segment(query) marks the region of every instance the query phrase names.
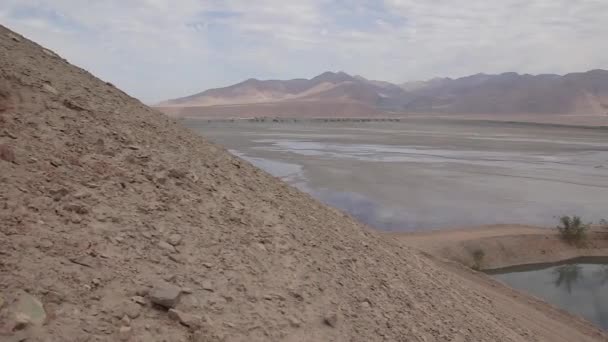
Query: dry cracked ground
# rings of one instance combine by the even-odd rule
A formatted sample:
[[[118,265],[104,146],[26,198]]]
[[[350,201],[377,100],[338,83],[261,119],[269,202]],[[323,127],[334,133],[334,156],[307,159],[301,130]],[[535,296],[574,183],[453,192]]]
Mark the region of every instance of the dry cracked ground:
[[[565,341],[606,341],[607,336],[587,323],[542,304],[528,305],[530,298],[498,292],[499,284],[480,285],[476,275],[466,270],[459,271],[368,229],[339,211],[327,207],[196,135],[114,87],[12,31],[0,26],[0,341]]]

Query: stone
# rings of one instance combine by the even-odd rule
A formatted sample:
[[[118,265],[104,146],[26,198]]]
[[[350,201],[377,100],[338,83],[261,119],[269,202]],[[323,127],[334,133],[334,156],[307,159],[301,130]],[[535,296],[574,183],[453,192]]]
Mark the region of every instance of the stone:
[[[127,341],[131,338],[132,334],[132,328],[129,326],[123,326],[119,328],[118,336],[120,341]]]
[[[0,159],[10,163],[16,163],[16,157],[14,152],[12,148],[9,146],[5,144],[0,144]]]
[[[124,315],[121,320],[122,323],[126,326],[130,326],[131,322],[131,319],[126,315]]]
[[[147,296],[149,292],[149,288],[148,287],[144,287],[142,286],[135,290],[135,292],[136,296],[140,296],[143,297]]]
[[[175,248],[170,244],[164,241],[159,241],[157,246],[169,252],[173,253],[175,252]]]
[[[43,90],[54,95],[58,95],[60,93],[55,88],[50,85],[45,83],[42,87]]]
[[[212,284],[209,280],[203,280],[201,284],[201,286],[204,290],[212,292],[214,291],[214,288]]]
[[[324,317],[324,323],[329,326],[334,328],[336,327],[338,322],[338,318],[337,314],[333,313]]]
[[[173,308],[179,301],[181,293],[181,289],[175,286],[171,285],[158,285],[150,290],[149,295],[151,302],[162,307],[169,309]]]
[[[172,169],[168,171],[167,176],[171,178],[181,179],[186,177],[188,173],[184,170]]]
[[[4,130],[3,134],[8,137],[12,139],[17,139],[18,137],[10,132],[6,130]]]
[[[12,40],[16,42],[21,42],[21,39],[19,37],[12,33],[8,33],[7,36]]]
[[[132,302],[128,302],[124,304],[123,310],[124,314],[131,319],[134,319],[140,316],[141,310],[141,306],[137,303]]]
[[[170,245],[174,246],[178,246],[181,243],[182,239],[182,235],[178,234],[172,234],[168,237],[167,241]]]
[[[167,312],[170,318],[177,321],[183,325],[192,328],[197,328],[201,326],[202,317],[200,316],[185,313],[175,309],[171,309]]]
[[[21,329],[28,325],[38,326],[42,326],[46,320],[46,312],[41,301],[35,297],[25,292],[21,292],[18,297],[17,301],[15,302],[13,312],[16,324],[14,328]]]
[[[135,303],[136,303],[140,305],[146,305],[146,303],[147,303],[145,298],[141,296],[134,296],[130,299]]]
[[[40,247],[47,249],[53,247],[53,242],[47,239],[42,239],[39,244]]]
[[[57,57],[57,55],[53,52],[47,49],[43,48],[42,49],[43,53],[50,57]]]
[[[291,327],[292,327],[296,328],[301,326],[301,322],[296,317],[290,316],[287,319]]]

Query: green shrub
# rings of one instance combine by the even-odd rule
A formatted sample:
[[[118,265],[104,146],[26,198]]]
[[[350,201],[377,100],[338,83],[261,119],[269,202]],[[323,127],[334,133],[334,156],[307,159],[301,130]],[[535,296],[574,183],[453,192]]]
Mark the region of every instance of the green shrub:
[[[578,216],[563,216],[559,219],[561,224],[556,227],[559,232],[562,239],[568,243],[575,244],[581,244],[585,241],[586,237],[586,233],[590,226],[589,224],[583,224],[581,218]]]
[[[485,252],[481,249],[477,249],[472,253],[474,262],[472,268],[476,270],[480,270],[482,265],[483,259],[485,256]]]

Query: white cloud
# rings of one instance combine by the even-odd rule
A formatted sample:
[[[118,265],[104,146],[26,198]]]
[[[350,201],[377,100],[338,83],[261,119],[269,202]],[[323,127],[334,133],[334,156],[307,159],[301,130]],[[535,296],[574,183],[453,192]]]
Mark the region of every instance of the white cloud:
[[[449,0],[427,1],[403,0],[362,0],[348,1],[314,0],[289,1],[277,0],[117,0],[95,1],[65,0],[4,0],[0,14],[1,22],[65,56],[71,61],[116,84],[135,96],[149,102],[193,93],[207,88],[230,84],[250,77],[267,78],[309,77],[328,69],[340,70],[395,82],[439,76],[461,76],[472,73],[513,71],[534,73],[555,72],[559,73],[607,67],[608,59],[604,39],[608,34],[605,16],[608,11],[608,0]]]

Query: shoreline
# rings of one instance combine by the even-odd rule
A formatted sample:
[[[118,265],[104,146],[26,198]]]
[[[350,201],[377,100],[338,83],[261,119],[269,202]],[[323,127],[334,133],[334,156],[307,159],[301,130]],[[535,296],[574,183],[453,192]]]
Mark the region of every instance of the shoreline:
[[[587,258],[608,257],[608,230],[596,228],[589,230],[586,245],[579,247],[564,243],[554,229],[532,226],[503,224],[477,227],[425,232],[399,233],[387,233],[404,245],[418,249],[433,256],[455,262],[474,269],[485,272],[508,268],[547,264],[554,264],[578,258]]]
[[[372,116],[368,115],[360,116],[312,116],[308,117],[296,116],[276,116],[242,117],[188,116],[176,116],[175,118],[180,121],[215,123],[261,123],[265,124],[282,123],[310,123],[321,122],[325,123],[332,122],[364,123],[383,122],[405,122],[413,120],[442,121],[456,123],[469,123],[536,126],[546,127],[596,129],[604,130],[608,129],[608,118],[601,116],[558,116],[552,117],[540,116],[542,117],[534,116],[530,117],[524,116],[509,116],[505,117],[487,116],[440,115],[421,115],[394,114],[390,115],[380,115]]]

